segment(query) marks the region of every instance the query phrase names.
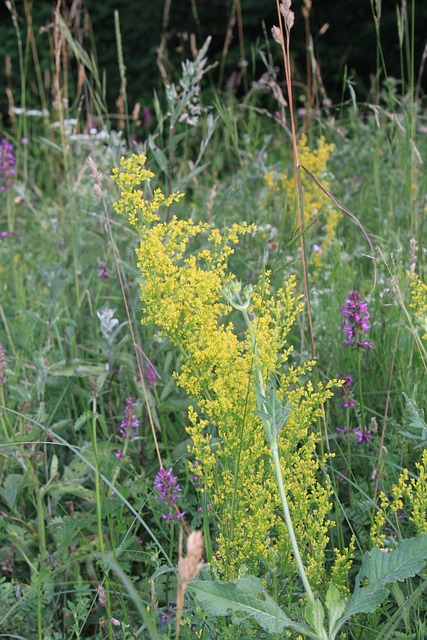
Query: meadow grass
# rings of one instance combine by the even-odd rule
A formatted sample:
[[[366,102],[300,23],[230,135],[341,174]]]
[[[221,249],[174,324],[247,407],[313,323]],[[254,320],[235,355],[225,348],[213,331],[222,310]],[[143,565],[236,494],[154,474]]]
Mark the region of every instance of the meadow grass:
[[[281,84],[268,50],[259,52],[267,71],[240,97],[208,87],[209,40],[154,99],[155,123],[142,138],[139,106],[128,105],[118,13],[115,20],[121,88],[116,119],[108,117],[94,51],[87,51],[58,5],[52,24],[52,104],[48,103],[30,28],[25,47],[15,6],[11,4],[11,26],[17,32],[22,88],[19,99],[9,92],[9,123],[1,129],[0,200],[0,562],[0,636],[25,639],[178,638],[425,638],[427,533],[426,380],[427,293],[425,255],[427,125],[408,29],[400,29],[402,84],[383,75],[371,103],[359,104],[353,88],[341,105],[329,104],[308,36],[308,79],[304,109],[296,110],[291,59],[292,10],[285,1],[270,45],[282,47],[285,82]],[[378,36],[378,80],[386,68],[380,40],[380,16],[377,3],[372,8]],[[31,89],[27,71],[35,65],[37,85]],[[76,72],[75,96],[70,96],[70,77]],[[306,26],[312,4],[304,0]],[[40,108],[27,109],[29,96]]]

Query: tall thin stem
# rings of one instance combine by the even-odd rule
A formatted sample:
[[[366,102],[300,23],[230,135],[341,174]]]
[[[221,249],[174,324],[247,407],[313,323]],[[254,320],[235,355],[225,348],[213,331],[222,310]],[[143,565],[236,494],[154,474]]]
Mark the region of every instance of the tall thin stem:
[[[279,0],[277,0],[277,6],[280,30],[281,34],[281,46],[282,50],[289,106],[289,112],[291,124],[291,133],[293,157],[294,173],[297,189],[297,232],[299,235],[304,285],[304,293],[307,306],[307,312],[310,334],[312,356],[316,360],[316,352],[312,319],[308,278],[308,273],[305,248],[303,217],[303,190],[300,171],[295,120],[293,100],[292,77],[290,58],[290,29],[292,25],[288,20],[283,21],[280,9]]]
[[[273,460],[284,516],[286,525],[290,539],[293,552],[300,576],[302,582],[308,598],[313,604],[315,600],[301,557],[290,513],[285,489],[283,480],[277,443],[271,446],[271,453]]]

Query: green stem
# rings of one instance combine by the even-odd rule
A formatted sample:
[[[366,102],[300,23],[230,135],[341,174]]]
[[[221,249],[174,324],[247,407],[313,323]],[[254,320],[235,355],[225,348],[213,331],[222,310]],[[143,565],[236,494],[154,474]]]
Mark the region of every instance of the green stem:
[[[271,445],[271,452],[274,464],[277,481],[282,504],[285,521],[288,531],[293,551],[294,556],[302,582],[308,598],[312,603],[316,602],[309,582],[305,570],[300,553],[289,509],[285,490],[283,480],[278,449],[278,444]]]
[[[360,409],[362,424],[360,425],[362,434],[366,433],[367,427],[365,420],[365,413],[363,399],[362,383],[361,370],[361,352],[359,348],[357,351],[357,359],[358,381],[359,399]]]
[[[39,486],[37,486],[38,480],[36,471],[33,474],[34,478],[36,494],[37,514],[37,526],[38,534],[39,550],[42,558],[44,559],[46,555],[46,542],[45,519],[45,513],[43,501],[43,497]]]

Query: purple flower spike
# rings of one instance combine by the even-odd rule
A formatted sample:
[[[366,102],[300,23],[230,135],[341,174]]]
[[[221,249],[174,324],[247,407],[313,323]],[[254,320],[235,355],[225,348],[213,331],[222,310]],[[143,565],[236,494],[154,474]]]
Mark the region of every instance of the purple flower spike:
[[[344,324],[343,333],[347,334],[344,341],[345,347],[353,347],[360,348],[365,347],[371,349],[373,348],[372,344],[365,340],[361,340],[361,333],[365,333],[369,330],[371,326],[368,321],[370,317],[367,303],[361,299],[361,294],[357,291],[350,291],[345,303],[342,307],[341,315],[344,317]]]
[[[13,151],[13,145],[5,138],[3,138],[0,145],[0,191],[3,192],[8,190],[16,173],[15,168],[15,157]]]
[[[134,437],[132,431],[139,427],[139,422],[135,415],[134,410],[135,412],[136,403],[132,397],[128,397],[126,401],[126,405],[124,413],[124,417],[121,423],[120,430],[120,434],[122,438],[127,438],[131,439]]]
[[[168,505],[172,506],[175,505],[177,499],[182,491],[181,487],[177,484],[177,479],[173,474],[171,468],[167,471],[162,467],[157,474],[153,483],[154,487],[159,493],[160,500]],[[162,516],[167,520],[172,519],[171,513],[166,516]]]

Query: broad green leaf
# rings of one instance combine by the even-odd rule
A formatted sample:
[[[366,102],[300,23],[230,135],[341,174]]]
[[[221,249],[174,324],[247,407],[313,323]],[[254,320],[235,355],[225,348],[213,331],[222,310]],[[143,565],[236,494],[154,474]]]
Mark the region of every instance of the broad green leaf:
[[[395,550],[387,552],[378,549],[374,549],[364,555],[361,568],[356,578],[356,586],[355,591],[346,605],[342,616],[337,622],[331,635],[331,640],[335,638],[339,630],[350,617],[359,613],[373,613],[378,605],[386,598],[389,592],[385,585],[398,581],[402,581],[417,574],[423,570],[427,556],[427,534],[421,534],[414,538],[403,540]],[[367,585],[360,588],[361,584]]]
[[[215,616],[232,616],[234,622],[238,624],[249,618],[255,619],[263,629],[270,633],[280,633],[286,628],[291,628],[297,632],[315,640],[319,637],[306,625],[292,621],[266,592],[260,579],[250,576],[245,578],[237,579],[230,583],[218,581],[194,582],[187,587],[196,597],[203,607],[207,614]]]
[[[28,482],[26,476],[19,474],[9,474],[5,479],[3,485],[0,489],[0,496],[6,504],[10,510],[15,510],[16,502],[21,491],[26,486]]]
[[[367,588],[369,592],[373,592],[389,583],[397,581],[402,581],[417,574],[423,570],[427,556],[427,534],[421,534],[414,538],[403,540],[395,550],[387,552],[378,549],[374,549],[364,555],[361,568],[356,579],[356,584],[361,585],[363,581],[368,581]]]
[[[338,621],[338,625],[334,628],[334,632],[331,637],[334,638],[337,632],[350,617],[359,613],[374,613],[377,607],[387,596],[390,592],[385,588],[379,589],[373,593],[366,588],[357,588],[352,595],[345,607],[342,618]]]

